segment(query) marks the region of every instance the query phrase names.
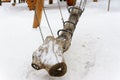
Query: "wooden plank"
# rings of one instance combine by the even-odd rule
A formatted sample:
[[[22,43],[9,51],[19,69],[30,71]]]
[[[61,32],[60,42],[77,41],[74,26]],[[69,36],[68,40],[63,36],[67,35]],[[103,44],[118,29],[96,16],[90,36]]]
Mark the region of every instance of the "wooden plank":
[[[29,8],[29,10],[35,10],[36,2],[38,0],[26,0],[26,2]]]
[[[37,0],[35,8],[34,19],[33,24],[33,28],[36,28],[40,25],[42,16],[42,12],[44,4],[44,0]]]

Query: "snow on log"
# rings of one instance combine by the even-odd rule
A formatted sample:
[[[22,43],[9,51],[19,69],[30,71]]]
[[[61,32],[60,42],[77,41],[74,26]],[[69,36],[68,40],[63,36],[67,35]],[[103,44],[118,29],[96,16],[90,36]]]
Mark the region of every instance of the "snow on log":
[[[82,10],[78,7],[72,7],[69,9],[70,15],[68,21],[67,20],[64,24],[64,28],[59,30],[58,32],[58,36],[59,37],[55,38],[52,36],[50,36],[46,37],[46,38],[43,43],[42,46],[41,46],[33,53],[32,60],[32,67],[36,69],[37,70],[44,69],[50,74],[48,75],[59,77],[59,76],[63,76],[66,72],[67,71],[67,67],[64,60],[63,53],[68,50],[71,44],[72,37],[76,26],[80,16],[81,16],[81,15],[83,11],[84,10]]]

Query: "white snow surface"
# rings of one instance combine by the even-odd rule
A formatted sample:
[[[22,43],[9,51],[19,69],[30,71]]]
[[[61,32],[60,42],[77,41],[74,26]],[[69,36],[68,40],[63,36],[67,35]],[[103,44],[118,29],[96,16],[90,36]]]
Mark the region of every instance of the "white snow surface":
[[[68,51],[64,53],[65,62],[66,62],[68,69],[67,68],[67,73],[62,77],[53,77],[49,76],[47,72],[44,70],[35,71],[31,66],[33,52],[42,44],[42,40],[40,34],[39,29],[33,29],[32,27],[33,23],[34,11],[29,11],[27,4],[23,3],[17,5],[13,7],[10,3],[2,3],[2,6],[0,6],[0,80],[120,80],[120,47],[120,0],[111,0],[111,8],[109,12],[107,10],[107,4],[108,0],[100,0],[96,3],[92,2],[92,0],[88,0],[88,2],[85,10],[80,18],[73,36],[71,46]],[[58,30],[63,28],[59,8],[58,8],[56,0],[55,0],[53,5],[49,5],[47,0],[45,3],[45,7],[49,22],[54,34],[56,38],[58,34],[56,34]],[[51,35],[44,15],[43,14],[41,26],[43,33],[44,37]],[[65,2],[62,2],[61,5],[62,13],[65,21],[66,20],[68,19],[69,15],[68,11],[67,11]]]

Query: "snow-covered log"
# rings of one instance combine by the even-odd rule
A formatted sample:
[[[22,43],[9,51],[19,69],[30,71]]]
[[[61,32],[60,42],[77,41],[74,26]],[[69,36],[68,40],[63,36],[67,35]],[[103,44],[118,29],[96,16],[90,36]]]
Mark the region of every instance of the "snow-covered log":
[[[58,32],[58,36],[59,37],[55,38],[52,36],[48,36],[44,41],[42,45],[43,46],[41,46],[33,53],[32,62],[32,67],[36,69],[37,70],[44,69],[52,76],[62,76],[66,73],[67,69],[67,67],[64,60],[63,53],[69,49],[71,42],[74,31],[77,23],[83,11],[84,10],[82,10],[78,7],[72,7],[69,9],[70,15],[68,21],[67,20],[64,24],[64,28],[59,30]]]

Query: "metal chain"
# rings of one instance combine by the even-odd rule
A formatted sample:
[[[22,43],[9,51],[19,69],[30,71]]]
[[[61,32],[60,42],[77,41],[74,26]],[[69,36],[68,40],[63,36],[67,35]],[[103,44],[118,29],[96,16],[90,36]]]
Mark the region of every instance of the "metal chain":
[[[44,41],[44,39],[41,28],[40,27],[39,25],[39,29],[42,39],[43,43]]]
[[[44,38],[42,32],[40,25],[40,23],[39,26],[38,25],[40,33],[42,41],[44,42]],[[35,14],[34,14],[36,18],[38,23],[39,23],[37,15],[36,12],[37,11],[35,7]],[[34,6],[34,4],[31,5]]]
[[[47,23],[49,28],[52,35],[53,36],[54,36],[53,33],[52,29],[51,29],[49,21],[45,10],[43,6],[43,9],[44,13]]]
[[[40,3],[43,9],[46,20],[49,28],[52,35],[53,36],[54,36],[51,28],[50,25],[46,12],[44,7],[42,3],[43,3],[42,0],[40,0]]]
[[[51,28],[50,25],[46,12],[41,0],[39,1],[41,2],[39,2],[42,6],[46,20],[49,28],[52,35],[53,36],[54,36]],[[64,23],[64,19],[62,14],[61,5],[60,7],[60,2],[57,0],[58,5],[61,17],[63,23]],[[83,9],[84,10],[87,0],[84,0],[84,2],[81,0],[79,5],[79,9],[81,6]],[[39,28],[42,39],[44,42],[44,39],[40,25],[39,26]],[[38,22],[39,23],[38,18],[36,12],[36,8],[35,11],[35,15]],[[82,4],[83,2],[83,6]]]
[[[38,27],[39,27],[39,29],[41,36],[43,42],[44,42],[44,38],[43,35],[40,25],[40,23]],[[36,12],[36,8],[35,10],[35,16],[37,20],[38,24],[39,23],[37,15]]]
[[[83,11],[84,10],[87,2],[87,0],[83,0],[85,1],[81,0],[79,4],[79,9],[80,7]]]
[[[58,5],[61,17],[62,22],[64,23],[64,19],[62,14],[61,5],[60,7],[60,2],[57,0]]]
[[[87,1],[87,0],[84,0],[82,8],[83,8],[84,11]]]
[[[80,8],[82,4],[82,0],[81,0],[79,4],[79,8]]]

